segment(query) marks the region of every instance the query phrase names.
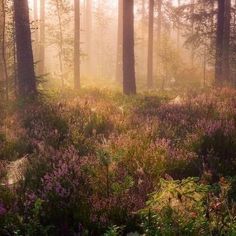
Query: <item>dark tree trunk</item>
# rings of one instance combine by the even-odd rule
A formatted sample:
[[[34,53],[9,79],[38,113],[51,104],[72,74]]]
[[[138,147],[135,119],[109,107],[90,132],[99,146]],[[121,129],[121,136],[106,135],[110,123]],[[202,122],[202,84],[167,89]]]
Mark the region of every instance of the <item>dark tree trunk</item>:
[[[129,95],[136,94],[136,90],[135,71],[135,67],[134,46],[134,0],[125,0],[123,3],[123,90],[124,94]]]
[[[40,41],[39,58],[39,73],[40,75],[44,75],[45,73],[45,0],[40,0]]]
[[[121,83],[123,78],[122,73],[122,54],[123,30],[123,0],[117,0],[119,1],[118,12],[118,24],[117,41],[117,50],[116,67],[116,81],[120,83]]]
[[[147,87],[150,88],[148,89],[153,88],[153,34],[154,16],[154,0],[149,0],[149,22],[148,39],[148,50],[147,67]]]
[[[19,82],[19,96],[27,96],[31,95],[36,94],[36,82],[34,68],[33,54],[32,49],[31,36],[29,16],[28,0],[14,0],[14,7],[15,25],[16,37],[17,59],[18,80]]]
[[[74,87],[75,89],[79,89],[80,87],[80,0],[74,0],[74,38]]]
[[[229,84],[230,82],[230,31],[231,13],[231,0],[225,0],[225,5],[224,24],[224,33],[223,52],[223,72],[225,83]]]
[[[218,5],[217,22],[216,43],[216,54],[215,75],[215,81],[216,85],[220,86],[226,83],[229,83],[230,74],[229,57],[230,35],[230,22],[231,0],[218,0]]]
[[[224,36],[223,38],[224,28],[224,20],[225,4],[225,0],[218,0],[218,4],[217,21],[216,41],[216,56],[215,75],[215,81],[217,85],[221,85],[223,82],[223,69],[222,71],[223,65],[223,42]]]
[[[3,66],[3,29],[4,21],[3,17],[4,18],[3,10],[2,1],[4,0],[1,0],[0,5],[0,28],[1,26],[0,35],[0,91],[2,91],[2,84],[4,80],[3,71],[4,71]]]
[[[4,96],[8,102],[9,96],[9,87],[8,82],[9,84],[8,73],[7,63],[6,52],[6,8],[5,4],[6,4],[5,0],[2,0],[1,3],[1,36],[0,34],[1,40],[1,53],[0,62],[1,66],[0,67],[0,72],[2,75],[2,80],[0,76],[0,80],[4,83]]]

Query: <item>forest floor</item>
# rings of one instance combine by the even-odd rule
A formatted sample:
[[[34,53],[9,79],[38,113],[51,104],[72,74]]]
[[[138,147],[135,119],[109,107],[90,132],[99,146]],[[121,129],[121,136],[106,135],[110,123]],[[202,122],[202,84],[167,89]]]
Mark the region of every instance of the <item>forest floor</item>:
[[[77,94],[71,90],[64,93],[51,93],[43,96],[36,101],[24,102],[9,105],[5,111],[6,117],[2,119],[2,130],[0,134],[0,152],[2,180],[0,191],[0,225],[4,226],[0,231],[1,235],[18,230],[24,235],[87,235],[114,235],[135,231],[148,235],[201,235],[210,235],[215,232],[220,234],[226,232],[231,235],[236,232],[235,196],[236,150],[236,91],[231,89],[213,90],[199,92],[193,91],[182,93],[176,91],[144,94],[128,97],[110,90],[86,89]]]

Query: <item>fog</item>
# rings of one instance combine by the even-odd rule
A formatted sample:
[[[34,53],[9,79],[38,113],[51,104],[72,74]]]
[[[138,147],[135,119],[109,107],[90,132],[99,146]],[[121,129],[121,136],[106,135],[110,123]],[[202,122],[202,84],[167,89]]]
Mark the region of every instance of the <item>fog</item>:
[[[85,1],[80,1],[80,52],[81,74],[81,81],[82,87],[91,84],[100,84],[107,83],[102,86],[117,85],[116,71],[117,67],[118,13],[118,2],[109,0],[103,1],[91,1],[91,5],[87,6]],[[56,1],[46,1],[45,10],[45,43],[44,45],[46,53],[45,60],[45,69],[44,74],[49,84],[55,86],[61,84],[60,77],[65,81],[65,85],[69,87],[73,86],[73,38],[74,36],[73,1],[64,1],[57,6]],[[189,62],[191,61],[191,47],[185,45],[186,37],[185,38],[186,31],[182,25],[177,26],[175,12],[178,5],[178,1],[166,1],[163,5],[162,24],[163,22],[161,35],[162,39],[162,55],[155,53],[157,52],[158,10],[156,4],[154,10],[154,31],[153,76],[158,89],[163,83],[164,77],[168,77],[165,83],[168,88],[176,81],[177,77],[186,76],[186,73],[193,73],[187,71],[193,69]],[[134,11],[135,29],[135,59],[137,82],[142,89],[144,88],[147,71],[148,37],[148,2],[135,1]],[[36,62],[41,61],[37,54],[37,49],[40,43],[38,39],[40,32],[40,3],[36,1],[30,0],[30,16],[34,26],[32,30],[34,57]],[[203,58],[196,56],[194,68],[199,68],[194,70],[194,75],[198,79],[197,83],[202,84],[204,79],[203,74],[202,62]],[[62,50],[64,51],[60,52],[59,40],[63,41]],[[57,12],[60,12],[61,30],[60,27]],[[181,73],[177,64],[182,63]],[[189,1],[181,1],[182,7]],[[209,68],[209,80],[211,80],[211,72]],[[157,58],[161,56],[163,58],[158,62]],[[164,55],[164,48],[169,52]],[[168,73],[165,72],[168,66]],[[62,65],[60,67],[60,59]]]

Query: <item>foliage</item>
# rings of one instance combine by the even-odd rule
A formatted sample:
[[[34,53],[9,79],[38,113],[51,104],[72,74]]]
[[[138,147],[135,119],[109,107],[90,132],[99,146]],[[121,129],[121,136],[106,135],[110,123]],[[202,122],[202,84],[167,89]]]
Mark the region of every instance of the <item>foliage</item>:
[[[56,93],[50,97],[24,104],[9,111],[11,118],[8,133],[14,134],[14,140],[9,141],[9,137],[3,134],[0,142],[2,159],[13,160],[26,154],[28,161],[25,175],[14,188],[6,186],[0,190],[0,222],[5,234],[32,235],[71,235],[75,234],[94,235],[116,235],[144,231],[148,235],[173,235],[173,233],[184,235],[203,235],[228,233],[233,235],[235,228],[235,182],[233,177],[235,172],[235,140],[236,136],[235,123],[235,91],[227,89],[198,92],[192,91],[175,98],[177,93],[145,94],[127,98],[118,93],[114,94],[107,90],[83,90],[79,95],[71,93],[67,96]]]
[[[231,186],[231,182],[223,178],[221,180],[218,185],[212,187],[199,182],[199,179],[195,178],[188,178],[181,181],[169,180],[160,180],[159,190],[152,195],[147,203],[147,207],[142,212],[144,219],[143,227],[147,235],[235,235],[235,216],[232,215],[235,209],[235,205],[233,205],[228,200],[228,196]]]

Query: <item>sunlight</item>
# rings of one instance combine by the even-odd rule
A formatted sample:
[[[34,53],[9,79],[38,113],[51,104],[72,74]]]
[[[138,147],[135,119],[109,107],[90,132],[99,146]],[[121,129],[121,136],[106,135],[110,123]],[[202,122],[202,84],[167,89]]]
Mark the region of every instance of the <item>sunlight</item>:
[[[99,236],[142,235],[236,235],[236,50],[235,1],[171,0],[25,0],[3,1],[0,7],[0,235],[56,235],[95,235]],[[26,7],[28,1],[30,9]]]

